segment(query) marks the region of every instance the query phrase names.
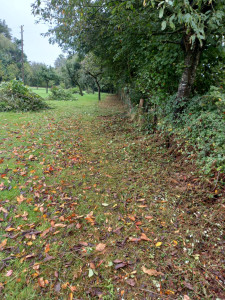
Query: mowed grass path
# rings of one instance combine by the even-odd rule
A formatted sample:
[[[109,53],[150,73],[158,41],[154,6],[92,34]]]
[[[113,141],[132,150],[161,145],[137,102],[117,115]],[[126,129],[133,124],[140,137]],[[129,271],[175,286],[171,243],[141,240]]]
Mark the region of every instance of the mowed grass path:
[[[55,108],[37,113],[1,113],[0,184],[0,291],[5,299],[168,299],[212,299],[223,296],[222,271],[222,226],[220,213],[214,213],[222,204],[218,203],[212,207],[201,202],[201,192],[184,180],[179,178],[187,177],[184,170],[180,170],[171,157],[165,158],[149,138],[133,127],[126,115],[126,108],[113,96],[109,96],[100,104],[90,95],[71,102],[48,102]]]

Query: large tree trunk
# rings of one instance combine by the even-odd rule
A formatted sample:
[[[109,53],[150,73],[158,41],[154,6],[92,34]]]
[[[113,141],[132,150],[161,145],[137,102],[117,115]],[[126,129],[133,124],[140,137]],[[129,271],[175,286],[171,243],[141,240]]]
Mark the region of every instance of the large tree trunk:
[[[195,80],[197,67],[199,63],[200,56],[202,51],[202,49],[198,40],[195,41],[193,45],[191,45],[190,40],[190,35],[185,35],[184,40],[185,52],[185,56],[184,65],[185,65],[182,76],[180,81],[176,98],[175,103],[176,104],[175,111],[175,117],[176,117],[183,111],[185,103],[190,96],[193,86]]]

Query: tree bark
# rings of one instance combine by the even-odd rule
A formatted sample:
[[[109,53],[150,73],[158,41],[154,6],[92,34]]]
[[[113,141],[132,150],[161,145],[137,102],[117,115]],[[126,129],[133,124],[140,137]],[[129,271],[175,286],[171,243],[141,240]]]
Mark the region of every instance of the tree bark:
[[[196,72],[199,62],[200,57],[202,50],[202,49],[198,40],[195,41],[193,45],[191,45],[190,40],[190,35],[185,35],[184,39],[185,53],[185,58],[184,62],[185,66],[183,72],[179,85],[177,94],[175,102],[176,107],[175,108],[175,117],[176,117],[183,111],[185,103],[190,96],[192,91],[193,86],[196,76]]]
[[[83,96],[83,92],[81,87],[77,82],[78,87],[80,92],[79,92],[81,96]]]
[[[98,89],[98,101],[101,101],[101,92],[100,85],[97,79],[95,79]]]
[[[46,83],[46,93],[48,93],[48,80]]]

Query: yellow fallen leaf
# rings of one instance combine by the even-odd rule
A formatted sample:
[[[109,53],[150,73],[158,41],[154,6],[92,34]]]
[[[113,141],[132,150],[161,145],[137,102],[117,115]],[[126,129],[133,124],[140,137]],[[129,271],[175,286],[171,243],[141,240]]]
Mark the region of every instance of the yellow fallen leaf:
[[[8,228],[4,230],[8,232],[15,231],[16,231],[16,229],[11,227]]]
[[[155,245],[156,247],[160,247],[162,244],[162,242],[157,242]]]
[[[175,240],[173,240],[174,247],[175,246],[177,246],[178,242]]]
[[[170,290],[166,290],[165,293],[167,295],[174,295],[176,293]]]
[[[68,299],[69,300],[73,300],[73,293],[70,293]]]

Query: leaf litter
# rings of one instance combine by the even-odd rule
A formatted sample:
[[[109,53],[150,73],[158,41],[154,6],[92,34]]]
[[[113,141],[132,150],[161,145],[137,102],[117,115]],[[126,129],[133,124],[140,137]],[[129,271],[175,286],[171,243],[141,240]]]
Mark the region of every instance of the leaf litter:
[[[71,299],[80,299],[108,297],[113,300],[122,297],[129,299],[160,298],[202,299],[223,297],[225,277],[222,261],[224,245],[222,240],[224,201],[219,198],[213,206],[203,202],[201,196],[205,194],[200,185],[188,181],[189,174],[185,175],[184,166],[179,164],[170,157],[166,160],[151,139],[133,128],[125,112],[125,108],[115,99],[110,97],[97,108],[91,107],[89,117],[81,111],[74,115],[70,111],[58,116],[53,113],[43,119],[45,123],[19,121],[21,132],[20,142],[13,145],[15,137],[11,132],[2,145],[0,161],[4,171],[1,177],[0,188],[3,193],[0,204],[1,239],[0,244],[2,255],[0,266],[1,273],[0,290],[4,293],[19,299],[24,289],[28,295],[34,292],[34,299],[62,298]],[[179,175],[186,179],[183,183],[188,189],[177,189],[172,186],[180,184]],[[5,132],[10,132],[11,124],[4,124]],[[19,294],[14,294],[14,284],[18,285]]]

